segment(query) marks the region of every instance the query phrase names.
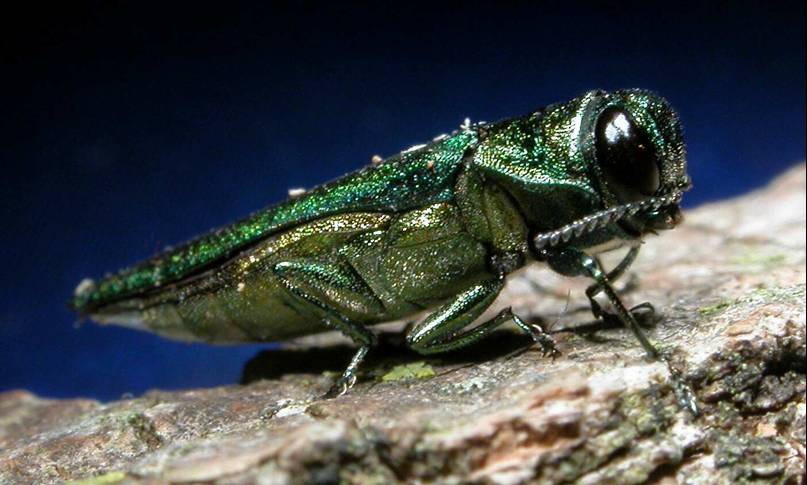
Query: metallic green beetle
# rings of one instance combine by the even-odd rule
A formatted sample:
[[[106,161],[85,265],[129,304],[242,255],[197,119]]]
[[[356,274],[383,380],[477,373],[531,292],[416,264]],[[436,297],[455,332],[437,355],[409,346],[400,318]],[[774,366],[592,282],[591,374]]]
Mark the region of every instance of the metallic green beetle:
[[[555,352],[553,342],[539,326],[528,324],[506,309],[491,320],[473,325],[504,287],[506,276],[531,261],[542,261],[564,276],[588,275],[595,281],[587,292],[595,317],[615,318],[633,330],[650,356],[659,355],[644,336],[633,314],[625,308],[610,284],[633,262],[644,234],[673,227],[680,221],[679,201],[689,187],[682,131],[677,115],[663,98],[641,89],[614,92],[592,91],[570,101],[496,123],[465,124],[458,130],[318,187],[95,282],[87,279],[77,288],[72,305],[80,314],[102,323],[113,323],[146,330],[171,338],[212,342],[271,342],[338,328],[360,347],[330,394],[342,393],[354,383],[357,368],[376,340],[368,325],[404,318],[432,308],[432,313],[409,330],[405,341],[417,352],[427,354],[453,350],[476,341],[504,322],[513,321],[548,352]],[[595,254],[619,246],[631,247],[622,262],[609,273],[603,269]],[[606,313],[593,297],[603,291],[615,313]]]

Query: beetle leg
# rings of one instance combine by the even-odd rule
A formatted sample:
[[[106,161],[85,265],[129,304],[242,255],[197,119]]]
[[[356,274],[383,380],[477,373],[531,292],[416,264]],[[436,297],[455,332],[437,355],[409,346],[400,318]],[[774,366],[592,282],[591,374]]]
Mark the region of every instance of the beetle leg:
[[[344,393],[355,383],[357,370],[367,353],[376,342],[376,336],[367,327],[348,318],[344,313],[352,311],[362,313],[383,311],[382,305],[360,279],[346,268],[336,264],[302,260],[281,262],[274,266],[274,271],[291,296],[299,311],[319,319],[328,327],[337,329],[356,343],[359,348],[342,375],[326,394],[326,398],[335,397]]]
[[[636,244],[631,246],[629,250],[617,266],[607,273],[607,277],[609,281],[614,282],[622,276],[632,264],[638,255],[641,246]],[[591,299],[602,291],[602,287],[599,282],[596,282],[588,287],[585,294]],[[602,263],[596,258],[595,258],[600,265]]]
[[[610,279],[596,259],[580,251],[580,263],[585,272],[596,281],[596,284],[605,294],[615,311],[615,317],[619,319],[624,325],[631,329],[649,356],[653,358],[659,358],[659,352],[644,334],[638,322],[634,316],[624,305],[611,284]],[[589,296],[593,312],[595,301],[593,296]],[[604,312],[599,308],[601,314]]]
[[[694,416],[698,416],[700,412],[694,392],[682,379],[679,373],[670,366],[668,360],[658,352],[656,348],[644,334],[639,324],[632,313],[626,309],[611,284],[608,276],[597,260],[579,249],[571,247],[559,250],[549,251],[543,253],[549,263],[556,271],[569,276],[587,275],[594,279],[605,294],[616,312],[615,316],[625,326],[631,329],[650,358],[660,360],[666,364],[671,376],[671,380],[676,397],[680,406],[690,411]]]
[[[412,328],[406,336],[408,346],[417,352],[425,355],[450,351],[466,346],[477,341],[505,322],[512,321],[542,347],[544,354],[553,355],[557,354],[553,340],[539,325],[528,324],[512,313],[511,309],[507,308],[498,313],[495,317],[468,330],[462,330],[471,324],[490,306],[504,286],[504,277],[500,276],[480,283],[459,294],[454,300],[447,303]]]
[[[601,319],[608,323],[621,323],[618,316],[610,312],[603,310],[601,306],[594,298],[597,294],[604,290],[602,285],[598,280],[586,289],[586,295],[589,300],[592,313],[595,318]],[[639,252],[640,248],[639,243],[631,246],[629,250],[617,266],[607,273],[606,279],[612,283],[622,276],[635,260]],[[635,318],[641,309],[647,313],[636,319],[641,326],[652,320],[652,316],[656,313],[653,305],[649,302],[644,302],[631,308],[630,312]],[[599,258],[593,257],[598,266],[603,267]]]
[[[562,249],[544,250],[542,255],[554,270],[561,274],[568,276],[588,276],[595,280],[596,287],[603,291],[616,312],[615,316],[625,326],[632,330],[649,356],[657,358],[659,354],[650,341],[646,338],[634,316],[625,307],[616,293],[611,284],[609,277],[596,259],[578,248],[568,247]],[[592,311],[598,319],[604,312],[591,295],[589,298],[592,303]]]

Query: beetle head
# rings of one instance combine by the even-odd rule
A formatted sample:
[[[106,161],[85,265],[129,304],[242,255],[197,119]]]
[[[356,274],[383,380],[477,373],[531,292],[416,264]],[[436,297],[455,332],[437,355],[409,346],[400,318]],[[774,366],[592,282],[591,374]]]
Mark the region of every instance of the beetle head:
[[[654,199],[669,201],[651,209],[638,212],[617,221],[627,232],[639,235],[659,229],[671,229],[683,219],[678,204],[682,193],[692,185],[686,170],[685,150],[681,125],[677,115],[666,100],[650,92],[642,90],[625,90],[600,94],[588,107],[584,122],[588,130],[581,130],[583,156],[588,159],[589,175],[595,183],[606,207],[641,203],[645,206]]]
[[[595,90],[564,103],[554,104],[518,119],[479,128],[482,141],[476,149],[473,162],[482,172],[507,190],[517,203],[532,229],[538,234],[560,234],[553,244],[564,242],[612,224],[618,225],[629,238],[640,237],[647,232],[674,227],[682,218],[678,206],[682,193],[691,185],[687,174],[682,130],[677,115],[663,98],[645,90],[626,90],[611,92]]]

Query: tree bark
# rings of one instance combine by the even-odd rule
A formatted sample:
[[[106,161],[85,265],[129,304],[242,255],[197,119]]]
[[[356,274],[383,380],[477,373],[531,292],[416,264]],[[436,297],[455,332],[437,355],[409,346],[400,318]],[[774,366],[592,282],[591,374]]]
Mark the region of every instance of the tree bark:
[[[402,349],[394,334],[385,334],[352,392],[332,400],[320,400],[353,351],[343,340],[328,335],[260,354],[246,365],[243,384],[177,392],[152,391],[141,397],[106,403],[83,399],[49,400],[19,390],[0,394],[0,483],[37,483],[84,479],[89,483],[297,483],[316,482],[379,483],[401,482],[584,483],[728,483],[738,481],[805,483],[805,166],[800,164],[760,191],[690,211],[682,227],[648,239],[634,267],[620,283],[626,303],[653,302],[659,319],[647,333],[669,358],[670,366],[694,389],[703,414],[696,419],[677,404],[667,364],[647,359],[630,331],[593,323],[583,291],[587,281],[562,278],[539,266],[514,277],[496,306],[512,305],[516,314],[550,328],[562,355],[553,359],[544,356],[513,330],[500,331],[473,348],[425,359]]]

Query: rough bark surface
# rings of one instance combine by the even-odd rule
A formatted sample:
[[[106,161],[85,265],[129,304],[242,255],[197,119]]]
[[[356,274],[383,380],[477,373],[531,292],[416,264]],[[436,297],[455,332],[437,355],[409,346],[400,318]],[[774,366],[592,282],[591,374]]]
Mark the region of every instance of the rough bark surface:
[[[401,349],[393,337],[373,355],[352,392],[333,400],[319,400],[353,350],[341,340],[328,336],[259,355],[245,366],[244,384],[178,392],[152,391],[141,397],[105,403],[84,399],[49,401],[20,390],[0,394],[0,483],[39,483],[81,479],[81,483],[181,483],[198,482],[261,483],[346,482],[350,483],[437,482],[638,483],[642,482],[723,483],[742,481],[805,483],[805,168],[802,164],[783,175],[766,188],[743,197],[694,209],[680,228],[649,239],[632,271],[621,282],[627,303],[653,302],[659,318],[648,334],[669,356],[671,365],[695,389],[703,414],[696,420],[678,407],[665,364],[648,360],[629,330],[595,325],[582,292],[587,282],[561,278],[542,268],[532,268],[513,279],[500,303],[512,305],[516,313],[551,327],[562,356],[546,358],[514,331],[499,332],[475,347],[454,354],[426,359]]]

